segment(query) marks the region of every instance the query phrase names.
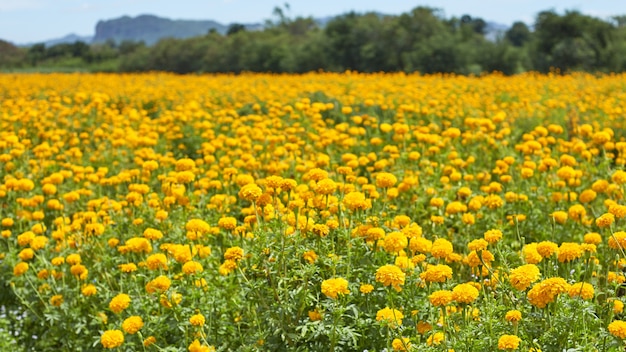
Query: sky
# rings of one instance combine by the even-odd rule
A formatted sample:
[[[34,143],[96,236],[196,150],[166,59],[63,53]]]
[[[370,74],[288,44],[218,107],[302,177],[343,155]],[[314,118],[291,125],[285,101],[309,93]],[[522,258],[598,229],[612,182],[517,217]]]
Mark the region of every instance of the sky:
[[[184,19],[213,20],[225,24],[236,22],[241,23],[258,23],[271,18],[273,9],[288,2],[290,10],[285,13],[290,17],[304,16],[322,17],[336,15],[352,11],[361,12],[376,11],[387,14],[400,14],[418,6],[427,6],[442,9],[446,18],[465,14],[510,26],[515,21],[521,21],[532,24],[537,13],[544,10],[554,10],[562,14],[566,10],[577,10],[585,14],[607,19],[614,15],[626,14],[626,1],[622,0],[446,0],[426,0],[418,1],[396,0],[291,0],[284,1],[264,0],[54,0],[0,0],[0,38],[18,44],[23,44],[59,38],[71,33],[82,35],[93,35],[97,21],[116,18],[126,15],[135,16],[142,14],[150,14],[173,19]]]

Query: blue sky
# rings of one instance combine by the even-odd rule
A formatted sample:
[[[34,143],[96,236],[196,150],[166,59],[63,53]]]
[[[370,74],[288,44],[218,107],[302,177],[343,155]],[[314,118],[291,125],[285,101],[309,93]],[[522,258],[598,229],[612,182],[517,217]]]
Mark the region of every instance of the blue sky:
[[[64,0],[0,0],[0,39],[22,44],[62,37],[70,33],[82,35],[93,35],[97,20],[114,18],[126,15],[152,14],[177,19],[212,19],[225,24],[234,22],[247,23],[260,22],[271,17],[273,8],[282,5],[286,1],[259,0]],[[443,9],[446,17],[468,14],[508,25],[518,19],[531,24],[536,13],[543,10],[552,9],[561,12],[568,9],[573,9],[605,19],[613,15],[626,14],[626,1],[620,0],[441,0],[418,1],[384,0],[290,0],[289,4],[291,9],[290,16],[308,16],[321,17],[344,13],[352,10],[363,12],[374,10],[389,14],[399,14],[421,5]]]

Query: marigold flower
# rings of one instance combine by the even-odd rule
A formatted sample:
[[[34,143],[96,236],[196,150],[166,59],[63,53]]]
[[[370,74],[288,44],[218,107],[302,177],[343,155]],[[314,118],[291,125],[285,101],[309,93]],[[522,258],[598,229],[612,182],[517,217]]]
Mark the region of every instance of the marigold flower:
[[[55,295],[50,298],[49,303],[53,306],[58,307],[63,303],[64,299],[62,295]]]
[[[343,278],[334,278],[328,279],[323,281],[321,285],[321,290],[324,295],[335,300],[340,293],[342,295],[351,293],[348,289],[348,281]]]
[[[448,265],[442,264],[438,264],[436,265],[432,265],[428,266],[426,270],[420,274],[420,278],[425,281],[429,283],[436,282],[443,283],[448,279],[452,278],[452,269]]]
[[[583,252],[579,243],[563,242],[558,250],[558,258],[559,262],[568,262],[579,258],[582,256]]]
[[[512,270],[509,275],[509,280],[512,286],[518,290],[526,290],[530,285],[532,283],[536,281],[540,278],[540,270],[536,265],[532,264],[526,264]]]
[[[395,338],[392,342],[392,347],[394,351],[409,351],[411,346],[410,339],[406,337],[401,337],[403,338]]]
[[[357,191],[353,191],[345,195],[342,202],[344,206],[348,209],[352,211],[361,210],[365,210],[371,208],[371,202],[368,201],[363,193]]]
[[[398,326],[402,325],[402,320],[404,316],[401,311],[387,307],[385,307],[377,312],[376,316],[376,320],[385,324],[391,328],[395,328]]]
[[[484,233],[484,238],[487,242],[492,243],[492,244],[497,242],[501,239],[503,235],[501,231],[496,229],[491,229],[493,230],[489,230]]]
[[[462,283],[464,284],[459,284],[454,287],[452,291],[452,299],[459,303],[464,304],[468,304],[473,302],[479,296],[479,292],[477,288],[472,285],[467,283]]]
[[[614,215],[610,213],[606,213],[595,219],[595,221],[596,225],[601,228],[606,228],[610,226],[614,223],[615,219]]]
[[[442,258],[440,259],[447,258],[453,251],[453,246],[451,242],[443,238],[439,238],[434,241],[431,248],[430,252],[433,257],[438,258]]]
[[[375,178],[376,185],[377,187],[382,188],[387,188],[392,187],[397,183],[397,179],[395,175],[391,174],[392,173],[381,172],[376,175],[376,180]]]
[[[123,321],[122,325],[122,329],[127,333],[130,334],[134,334],[140,330],[143,327],[144,323],[141,317],[139,316],[131,316]]]
[[[575,297],[579,296],[583,299],[588,300],[592,299],[594,296],[594,287],[588,283],[581,282],[571,285],[568,290],[569,297]]]
[[[192,316],[191,316],[189,320],[190,324],[194,326],[203,326],[205,323],[205,317],[201,314],[196,314]]]
[[[212,346],[207,346],[202,344],[196,339],[190,344],[188,348],[189,352],[215,352],[215,348]]]
[[[446,290],[439,290],[434,292],[429,295],[429,300],[432,305],[436,307],[441,306],[445,306],[449,304],[452,300],[452,291]]]
[[[396,253],[402,250],[407,247],[408,243],[408,239],[406,235],[401,232],[396,231],[388,234],[384,237],[383,247],[387,252]]]
[[[622,313],[624,308],[624,303],[620,300],[617,299],[613,300],[613,307],[612,309],[614,314],[620,314]]]
[[[202,266],[199,262],[194,261],[191,261],[187,262],[183,265],[182,270],[185,274],[189,275],[201,272],[203,271],[203,267]]]
[[[622,339],[626,339],[626,322],[621,320],[615,320],[608,325],[608,329],[611,334],[616,337]]]
[[[309,264],[313,264],[317,259],[318,257],[314,250],[310,250],[303,253],[303,259],[309,263]]]
[[[167,276],[161,275],[147,283],[145,288],[148,293],[152,293],[157,291],[159,292],[163,292],[169,289],[170,285],[171,285],[171,281]]]
[[[539,308],[543,308],[553,301],[559,293],[568,292],[569,284],[562,278],[556,277],[544,280],[534,285],[527,294],[530,303]]]
[[[609,237],[608,242],[609,247],[613,249],[619,249],[626,250],[626,231],[618,231],[613,233],[611,237]]]
[[[503,350],[514,350],[518,349],[521,340],[518,336],[514,335],[503,335],[499,338],[498,343],[498,349]]]
[[[109,304],[109,308],[115,313],[119,313],[129,307],[131,300],[130,296],[126,294],[121,293],[116,296],[111,300]]]
[[[406,274],[398,267],[394,265],[385,265],[378,268],[376,272],[375,277],[376,281],[381,283],[385,286],[393,286],[395,289],[399,289],[399,286],[404,285]]]
[[[359,289],[360,292],[364,294],[368,294],[374,290],[374,286],[370,284],[362,284]]]
[[[244,257],[244,250],[240,247],[236,246],[227,249],[224,254],[224,259],[229,260],[239,261],[240,260]]]
[[[507,312],[505,316],[505,320],[514,323],[521,321],[522,317],[522,315],[520,311],[518,310],[511,310]]]
[[[262,194],[263,193],[260,187],[253,183],[252,183],[244,185],[240,190],[238,195],[242,199],[247,200],[253,202],[255,202]]]
[[[317,310],[313,310],[308,312],[309,319],[312,321],[318,321],[322,320],[323,317],[321,313]]]
[[[111,349],[118,347],[122,345],[124,341],[124,336],[122,331],[118,330],[106,330],[101,336],[101,343],[104,348]]]
[[[151,254],[146,260],[146,263],[147,267],[151,270],[155,270],[162,269],[167,270],[167,263],[168,261],[166,255],[162,253]]]
[[[87,284],[82,287],[81,292],[84,296],[92,296],[96,294],[97,292],[97,288],[92,284]]]
[[[445,334],[442,332],[436,332],[427,338],[427,345],[430,346],[434,345],[438,345],[445,340]]]

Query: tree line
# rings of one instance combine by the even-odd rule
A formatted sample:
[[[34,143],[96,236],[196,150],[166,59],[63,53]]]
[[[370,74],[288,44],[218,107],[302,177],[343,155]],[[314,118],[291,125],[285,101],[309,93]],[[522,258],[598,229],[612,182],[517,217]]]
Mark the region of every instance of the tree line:
[[[275,19],[267,22],[263,30],[249,31],[242,25],[233,24],[225,35],[211,30],[206,35],[185,39],[163,39],[151,47],[141,42],[108,42],[90,45],[86,43],[60,44],[48,47],[41,43],[22,49],[0,40],[0,69],[29,69],[62,67],[98,71],[131,72],[154,71],[167,71],[184,74],[190,73],[251,72],[300,73],[320,70],[341,72],[347,70],[366,72],[405,72],[475,74],[498,71],[508,75],[528,71],[548,72],[552,70],[560,71],[619,72],[626,70],[626,16],[616,16],[606,21],[573,10],[560,14],[553,11],[544,11],[537,14],[531,27],[522,22],[516,22],[507,30],[499,32],[488,32],[488,25],[483,19],[466,15],[459,17],[445,18],[440,10],[424,7],[418,7],[397,17],[371,13],[360,14],[352,12],[333,18],[322,26],[312,18],[288,18],[280,8],[274,10]]]

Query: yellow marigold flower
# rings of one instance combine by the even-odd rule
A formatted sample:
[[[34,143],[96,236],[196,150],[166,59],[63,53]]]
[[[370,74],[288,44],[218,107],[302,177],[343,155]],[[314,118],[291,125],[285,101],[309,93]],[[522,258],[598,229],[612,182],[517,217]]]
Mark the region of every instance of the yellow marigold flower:
[[[230,231],[235,229],[237,225],[237,221],[236,218],[232,217],[223,217],[218,220],[218,226],[223,229]]]
[[[610,213],[606,213],[595,219],[595,221],[596,225],[601,228],[606,228],[610,226],[614,223],[615,219],[614,215]]]
[[[467,283],[462,283],[464,284],[459,284],[454,287],[452,291],[452,299],[459,303],[464,304],[468,304],[473,302],[479,296],[479,292],[477,288],[472,285]]]
[[[626,183],[626,171],[622,170],[616,170],[611,177],[611,180],[615,183],[621,185]]]
[[[503,335],[499,338],[498,343],[498,349],[503,350],[514,350],[518,349],[521,339],[515,335]]]
[[[397,179],[396,176],[390,173],[385,172],[381,172],[376,175],[375,183],[376,181],[376,186],[380,188],[387,188],[392,187],[397,183]]]
[[[452,291],[446,290],[439,290],[430,294],[428,298],[431,304],[436,307],[441,306],[445,306],[449,304],[452,300]]]
[[[143,235],[146,238],[152,240],[158,240],[162,238],[163,237],[163,233],[160,231],[156,229],[150,228],[148,228],[144,230]]]
[[[501,239],[503,235],[501,231],[496,229],[491,229],[493,230],[489,230],[484,233],[484,238],[487,242],[492,243],[492,244],[497,242]]]
[[[314,226],[313,224],[312,232],[316,235],[320,237],[325,237],[330,233],[330,229],[327,225],[323,224],[315,224]]]
[[[445,334],[442,332],[437,332],[428,337],[427,341],[427,345],[430,346],[434,345],[438,345],[445,340]]]
[[[253,183],[252,183],[244,185],[240,190],[238,194],[240,198],[248,201],[255,202],[262,194],[263,193],[260,187]]]
[[[333,278],[322,281],[321,288],[322,293],[328,297],[333,299],[337,299],[338,294],[344,295],[345,294],[349,294],[350,292],[348,289],[348,281],[343,278]]]
[[[411,346],[410,339],[406,337],[401,337],[403,338],[395,338],[392,342],[392,347],[394,351],[409,351]]]
[[[124,335],[122,331],[118,330],[106,330],[101,336],[101,343],[104,348],[111,349],[118,347],[122,345],[124,341]]]
[[[362,284],[359,289],[360,292],[364,294],[368,294],[372,292],[374,290],[374,286],[370,284]]]
[[[97,288],[92,284],[87,284],[82,287],[81,292],[84,296],[92,296],[96,294],[97,292]]]
[[[141,317],[139,316],[131,316],[123,321],[122,325],[122,329],[127,333],[130,334],[134,334],[140,330],[143,327],[144,323]]]
[[[620,300],[617,299],[613,300],[613,307],[612,309],[614,314],[620,314],[622,313],[624,308],[624,303]]]
[[[520,311],[518,310],[509,310],[505,315],[505,320],[510,321],[508,322],[516,323],[522,320],[522,315]]]
[[[62,295],[55,295],[50,298],[49,303],[53,306],[58,307],[62,304],[64,300]]]
[[[555,211],[557,212],[553,212],[551,215],[555,222],[560,224],[564,224],[568,218],[568,213],[563,211]]]
[[[227,259],[220,265],[220,266],[218,270],[220,274],[221,275],[225,276],[229,274],[234,271],[237,267],[237,263],[235,260]]]
[[[531,304],[539,308],[543,308],[553,301],[558,294],[568,291],[570,285],[562,278],[557,277],[544,280],[534,285],[527,294],[528,299]]]
[[[321,313],[317,310],[313,310],[308,312],[309,319],[312,321],[318,321],[322,320],[323,317]]]
[[[125,246],[132,252],[137,253],[148,253],[152,252],[152,245],[149,241],[148,239],[141,237],[134,237],[129,239],[125,242]]]
[[[135,271],[137,270],[137,266],[133,263],[130,263],[126,264],[122,264],[118,266],[122,272],[126,273],[130,273]]]
[[[611,334],[616,337],[622,339],[626,339],[626,322],[621,320],[616,320],[614,321],[608,325],[608,329]]]
[[[163,292],[167,290],[168,290],[171,285],[171,281],[167,276],[161,275],[147,283],[145,288],[148,293],[152,293],[157,291],[159,292]]]
[[[131,300],[130,296],[126,294],[121,293],[116,296],[111,300],[109,304],[109,308],[115,313],[119,313],[129,307]]]
[[[608,242],[609,247],[615,249],[620,249],[626,250],[626,232],[624,231],[618,231],[614,233],[613,233],[611,237],[609,237]]]
[[[309,263],[309,264],[313,264],[317,259],[318,257],[314,250],[310,250],[303,253],[303,259]]]
[[[427,332],[432,330],[432,325],[428,323],[423,321],[419,321],[417,324],[416,328],[419,334],[424,334]]]
[[[420,278],[428,283],[436,282],[443,283],[448,279],[452,278],[452,269],[448,266],[444,264],[439,264],[433,265],[428,266],[426,270],[420,274]]]
[[[376,320],[385,324],[391,328],[395,328],[398,326],[402,325],[402,320],[404,316],[401,311],[387,307],[385,307],[377,312],[376,316]]]
[[[565,242],[561,244],[558,250],[558,258],[559,262],[568,262],[577,259],[581,257],[583,253],[580,244],[576,243],[569,242]]]
[[[318,194],[325,195],[329,195],[334,193],[337,188],[337,183],[331,179],[327,178],[320,180],[316,185],[315,190]]]
[[[524,290],[528,288],[530,284],[536,281],[540,278],[540,270],[536,265],[532,264],[526,264],[512,270],[509,275],[509,280],[512,286],[518,290]]]
[[[442,259],[447,257],[453,253],[453,246],[451,242],[443,238],[439,238],[434,241],[431,248],[430,252],[433,257]]]
[[[432,198],[429,203],[430,205],[431,206],[436,207],[440,207],[444,205],[444,201],[442,198],[434,197],[436,198]]]
[[[185,274],[189,275],[202,272],[204,270],[203,269],[202,265],[198,262],[194,261],[191,261],[187,262],[183,265],[182,270]]]
[[[543,257],[538,253],[537,248],[538,244],[536,243],[531,243],[524,246],[524,247],[522,251],[524,256],[525,261],[530,264],[536,264],[542,261]]]
[[[361,210],[365,210],[371,208],[371,202],[366,199],[365,195],[362,192],[354,191],[345,195],[342,202],[344,206],[348,209],[352,211]]]
[[[392,253],[396,253],[402,250],[407,247],[408,243],[408,239],[406,235],[401,232],[396,231],[390,233],[385,236],[383,244],[383,248],[388,252]]]
[[[376,272],[375,277],[376,281],[381,283],[385,286],[391,286],[399,290],[399,286],[404,285],[406,274],[398,267],[394,265],[385,265],[378,268]]]
[[[593,232],[592,233],[588,233],[584,235],[584,242],[588,244],[593,244],[597,245],[601,243],[602,242],[602,238],[600,234]]]
[[[224,254],[224,259],[229,260],[237,261],[241,260],[244,256],[244,250],[240,247],[236,246],[227,249]]]
[[[27,231],[17,236],[17,241],[19,246],[24,247],[30,244],[30,243],[35,236],[35,233],[31,231]]]
[[[482,239],[478,239],[471,241],[468,245],[468,249],[471,251],[481,251],[486,249],[488,245],[488,243],[486,240]]]
[[[585,189],[587,190],[582,191],[579,196],[578,199],[581,203],[586,204],[591,202],[596,199],[597,194],[594,190],[590,189]]]
[[[589,300],[593,298],[594,296],[594,288],[591,284],[587,283],[580,282],[574,284],[569,287],[568,292],[569,296],[571,297],[575,297],[579,296],[585,300]]]
[[[484,198],[483,203],[486,206],[490,209],[496,209],[502,206],[503,205],[503,201],[501,197],[495,194],[490,194]]]
[[[152,255],[151,255],[146,259],[146,263],[147,267],[151,270],[155,270],[162,269],[167,270],[167,263],[168,261],[166,255],[162,253],[157,253]]]
[[[209,233],[211,230],[211,226],[207,223],[204,221],[200,219],[191,219],[186,223],[185,228],[186,230],[191,232],[195,232],[203,234]]]
[[[3,218],[0,223],[2,227],[12,227],[14,224],[14,220],[11,218]]]
[[[558,246],[556,243],[549,241],[542,241],[536,245],[536,249],[539,254],[544,258],[548,258],[549,257],[558,251]]]
[[[196,314],[192,316],[191,316],[189,320],[190,324],[194,326],[203,326],[205,323],[205,317],[201,314]]]
[[[23,261],[27,261],[33,258],[35,253],[33,249],[31,248],[26,248],[19,252],[18,257]]]
[[[215,352],[215,348],[212,346],[207,346],[202,344],[196,339],[190,344],[188,348],[189,352]]]
[[[83,265],[81,264],[77,264],[72,266],[71,266],[70,270],[71,274],[77,277],[82,280],[86,279],[88,272],[87,268]]]
[[[69,265],[73,265],[80,264],[81,262],[81,256],[78,254],[70,254],[65,258],[65,262],[69,264]]]
[[[432,241],[422,237],[412,237],[409,243],[409,249],[415,253],[416,252],[425,253],[423,254],[430,253],[430,252],[432,248]]]

